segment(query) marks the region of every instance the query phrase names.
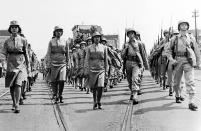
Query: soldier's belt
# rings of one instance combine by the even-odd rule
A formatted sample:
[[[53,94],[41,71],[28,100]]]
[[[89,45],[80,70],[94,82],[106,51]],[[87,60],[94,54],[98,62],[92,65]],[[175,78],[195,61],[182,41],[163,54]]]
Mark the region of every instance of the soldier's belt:
[[[137,61],[137,56],[128,56],[127,59],[129,61]]]
[[[186,57],[187,56],[187,52],[177,52],[176,55],[178,57]]]
[[[17,54],[15,55],[20,54],[24,54],[24,52],[12,52],[8,51],[8,54]]]

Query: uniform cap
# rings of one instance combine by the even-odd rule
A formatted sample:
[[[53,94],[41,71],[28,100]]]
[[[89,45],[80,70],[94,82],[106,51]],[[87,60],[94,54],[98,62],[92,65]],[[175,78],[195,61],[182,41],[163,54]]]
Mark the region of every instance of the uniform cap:
[[[92,37],[99,36],[101,37],[101,34],[98,32],[94,32],[92,36]]]
[[[10,22],[10,26],[20,26],[18,22],[18,21],[13,20],[13,21]]]
[[[84,44],[84,45],[88,44],[84,41],[83,40],[80,44],[80,45]]]
[[[19,30],[18,33],[22,33],[20,32],[22,31],[20,26],[18,22],[19,21],[14,20],[12,21],[10,21],[10,25],[8,29],[8,32],[11,33],[11,26],[18,26]]]
[[[74,48],[73,46],[72,51],[76,50],[75,46]]]
[[[107,39],[104,37],[103,36],[101,41],[103,41],[107,42]]]
[[[59,30],[63,30],[63,28],[59,26],[55,26],[54,29],[54,31]]]
[[[88,37],[86,40],[86,41],[91,40],[92,40],[92,37]]]
[[[78,48],[81,46],[78,44],[76,44],[75,47]]]

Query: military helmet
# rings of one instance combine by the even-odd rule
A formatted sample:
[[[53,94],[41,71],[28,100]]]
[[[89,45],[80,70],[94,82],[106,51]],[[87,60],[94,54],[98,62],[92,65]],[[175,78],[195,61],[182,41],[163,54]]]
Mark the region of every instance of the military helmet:
[[[134,32],[135,36],[136,34],[136,33],[135,29],[131,28],[128,28],[126,31],[126,33],[127,37],[130,32]]]
[[[163,34],[168,33],[170,32],[168,30],[164,30],[163,33]]]
[[[21,34],[21,28],[18,22],[19,21],[14,20],[12,21],[10,21],[10,26],[9,24],[8,32],[11,33],[11,27],[14,26],[18,26],[19,30],[18,32]]]
[[[188,29],[187,30],[189,29],[189,25],[190,26],[188,21],[184,20],[180,20],[178,23],[178,30],[180,30],[180,24],[185,23],[188,25]]]

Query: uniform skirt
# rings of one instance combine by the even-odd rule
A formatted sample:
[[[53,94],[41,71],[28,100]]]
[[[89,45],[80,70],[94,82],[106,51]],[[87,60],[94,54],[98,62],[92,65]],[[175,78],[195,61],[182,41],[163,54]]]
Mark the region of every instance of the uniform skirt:
[[[66,79],[66,65],[61,65],[63,66],[55,67],[51,67],[51,82],[61,81],[65,81]]]
[[[17,85],[22,86],[22,82],[27,80],[27,72],[25,68],[21,69],[16,69],[12,71],[7,71],[6,73],[5,82],[5,86],[6,88],[11,87],[15,85]]]
[[[105,71],[104,70],[102,71],[94,71],[90,70],[89,73],[89,87],[91,88],[104,87],[105,75]]]

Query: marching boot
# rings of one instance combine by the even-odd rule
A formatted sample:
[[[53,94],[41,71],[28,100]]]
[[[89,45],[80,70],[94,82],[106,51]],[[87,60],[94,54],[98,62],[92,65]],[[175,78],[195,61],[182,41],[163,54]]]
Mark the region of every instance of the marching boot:
[[[64,103],[63,98],[64,97],[60,96],[60,103]]]
[[[142,91],[140,90],[138,90],[137,95],[142,95]]]
[[[133,94],[133,98],[134,96],[133,101],[133,105],[135,105],[139,103],[137,97],[138,91],[134,91]]]
[[[24,103],[23,104],[23,100],[24,99],[20,98],[19,103],[19,105],[23,105]]]
[[[185,100],[185,98],[181,96],[180,95],[180,100],[183,101]]]
[[[63,103],[63,97],[62,97],[64,86],[64,81],[60,81],[59,84],[59,97],[60,103]]]
[[[173,96],[173,92],[171,91],[169,91],[169,96]]]
[[[130,100],[133,100],[133,94],[130,95]]]
[[[97,103],[98,105],[98,109],[102,109],[101,104],[102,103]]]
[[[96,110],[97,108],[97,103],[94,103],[93,106],[93,110]]]
[[[176,103],[181,103],[180,97],[176,97]]]
[[[101,101],[100,103],[102,96],[103,87],[98,87],[97,92],[97,99],[98,109],[102,109],[101,106]]]
[[[97,97],[97,90],[95,89],[92,90],[94,103],[93,106],[93,110],[96,110],[97,108],[97,101],[96,103]]]
[[[133,99],[133,105],[135,105],[139,103],[137,99]]]
[[[195,111],[199,108],[193,103],[190,103],[189,105],[189,109],[193,111]]]
[[[55,99],[55,104],[57,104],[59,100],[59,98],[57,96]]]
[[[20,113],[19,105],[16,105],[15,108],[14,113]]]

